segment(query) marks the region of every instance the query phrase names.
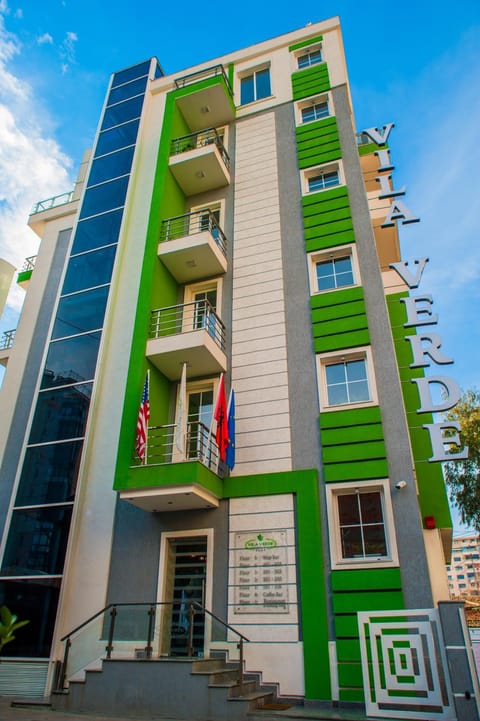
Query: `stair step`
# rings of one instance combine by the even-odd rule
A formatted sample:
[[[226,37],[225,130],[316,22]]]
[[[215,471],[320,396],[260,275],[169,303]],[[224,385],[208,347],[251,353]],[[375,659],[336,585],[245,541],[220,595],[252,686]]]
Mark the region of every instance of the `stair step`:
[[[43,698],[31,698],[27,697],[25,698],[16,698],[11,701],[10,706],[14,708],[51,708],[51,702],[47,699]]]

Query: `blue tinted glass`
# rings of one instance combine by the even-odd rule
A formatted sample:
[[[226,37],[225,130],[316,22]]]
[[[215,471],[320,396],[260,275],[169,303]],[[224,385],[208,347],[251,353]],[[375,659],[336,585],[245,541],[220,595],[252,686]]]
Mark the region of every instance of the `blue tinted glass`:
[[[105,181],[130,173],[135,146],[130,147],[104,156],[93,161],[89,176],[88,187]]]
[[[368,385],[367,380],[361,381],[356,381],[349,384],[349,390],[350,402],[355,402],[366,401],[370,399]]]
[[[111,90],[108,101],[108,106],[124,100],[144,93],[146,86],[147,78],[143,77]]]
[[[326,366],[326,373],[327,385],[345,382],[345,366],[343,363]]]
[[[306,108],[303,108],[301,112],[302,114],[302,122],[308,122],[312,121],[316,119],[315,110],[313,106],[310,106]]]
[[[58,440],[65,440],[83,437],[87,418],[92,387],[92,383],[44,391],[39,393],[28,444],[46,443]]]
[[[254,93],[254,79],[253,75],[241,79],[241,101],[241,105],[252,102],[255,98]]]
[[[139,117],[141,113],[144,95],[141,95],[134,98],[109,107],[105,112],[102,126],[102,130],[115,126],[133,119]]]
[[[123,206],[125,199],[129,180],[129,176],[128,176],[88,189],[85,194],[80,216],[82,218],[98,214],[105,211]]]
[[[100,339],[100,332],[96,332],[73,337],[63,340],[50,342],[41,387],[44,388],[75,383],[90,380],[94,377]]]
[[[37,446],[27,448],[15,504],[17,506],[41,505],[66,502],[74,500],[80,457],[83,441],[73,441],[69,442]]]
[[[263,70],[259,71],[255,74],[256,78],[256,99],[259,99],[267,97],[271,95],[270,78],[270,72],[268,68]]]
[[[132,80],[148,74],[151,62],[152,61],[148,60],[143,62],[116,73],[114,75],[112,83],[112,88]]]
[[[116,248],[116,244],[99,250],[71,257],[67,267],[67,271],[62,291],[62,295],[93,287],[103,285],[110,282],[113,264],[115,258]]]
[[[52,334],[52,339],[64,337],[82,333],[92,330],[100,329],[103,325],[106,302],[108,296],[109,286],[104,287],[79,293],[62,298],[59,303],[57,314]]]
[[[8,580],[0,581],[0,604],[14,610],[20,619],[29,619],[30,624],[15,631],[15,640],[9,644],[3,651],[3,655],[15,657],[42,658],[48,658],[50,654],[51,641],[55,623],[60,583],[60,579],[53,579],[37,577],[31,580]]]
[[[346,257],[344,258],[340,258],[335,260],[335,264],[336,272],[339,273],[343,273],[350,272],[351,270],[351,261],[350,257]]]
[[[24,510],[15,510],[12,515],[10,529],[1,571],[2,575],[22,576],[46,574],[53,575],[62,573],[71,517],[71,506],[58,508],[44,508]]]
[[[117,242],[122,218],[122,210],[116,210],[97,217],[82,221],[78,223],[72,249],[72,254],[78,253]]]
[[[95,157],[97,157],[134,144],[136,140],[139,122],[138,119],[116,127],[112,129],[101,132],[96,146]]]
[[[347,385],[344,383],[328,387],[328,401],[329,405],[337,405],[341,404],[348,403]]]
[[[348,382],[353,381],[362,380],[366,379],[366,368],[365,361],[362,359],[355,361],[351,361],[346,364],[346,371]]]

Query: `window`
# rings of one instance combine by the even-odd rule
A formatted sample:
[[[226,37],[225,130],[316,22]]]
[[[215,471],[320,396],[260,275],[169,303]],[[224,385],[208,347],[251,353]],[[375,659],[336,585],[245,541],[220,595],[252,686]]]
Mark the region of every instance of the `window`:
[[[457,580],[464,580],[465,577],[464,574],[457,574]]]
[[[346,286],[353,285],[354,280],[351,255],[344,256],[316,262],[316,278],[318,291],[322,291]]]
[[[314,192],[320,190],[322,190],[339,185],[340,183],[338,170],[332,170],[319,173],[318,175],[312,176],[308,178],[308,192]]]
[[[305,107],[301,108],[301,117],[302,123],[305,123],[320,119],[329,116],[330,112],[327,100],[322,102],[314,103]]]
[[[393,519],[388,484],[387,480],[358,486],[340,484],[327,484],[327,505],[329,518],[332,562],[332,567],[344,567],[345,565],[366,566],[373,563],[385,566],[397,563],[395,541],[393,535]]]
[[[322,57],[321,50],[318,46],[318,48],[313,48],[300,55],[297,56],[298,69],[303,69],[322,62]]]
[[[255,71],[250,75],[242,77],[240,81],[240,104],[243,105],[271,96],[270,72],[270,68],[263,68],[263,69]]]
[[[455,561],[453,562],[460,562],[462,560],[461,556],[454,556],[453,560]]]
[[[361,407],[377,403],[376,396],[376,390],[369,346],[355,351],[338,351],[334,353],[317,356],[319,365],[319,383],[321,412],[338,410],[355,405]]]

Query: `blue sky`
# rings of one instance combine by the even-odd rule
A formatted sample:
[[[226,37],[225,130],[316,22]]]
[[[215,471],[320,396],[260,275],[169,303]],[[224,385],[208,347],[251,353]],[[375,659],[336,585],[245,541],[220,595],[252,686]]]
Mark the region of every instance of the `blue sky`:
[[[479,207],[480,127],[480,3],[476,0],[422,0],[384,3],[354,0],[277,2],[273,5],[251,0],[214,6],[186,1],[181,4],[124,0],[0,0],[0,256],[20,268],[25,257],[36,254],[39,240],[25,224],[33,203],[71,189],[84,150],[92,143],[110,73],[155,55],[168,74],[335,15],[341,19],[357,129],[396,122],[389,139],[395,188],[406,185],[405,203],[422,221],[401,229],[403,259],[430,257],[419,290],[432,295],[444,352],[456,361],[443,372],[465,388],[480,387],[480,334],[477,314],[480,303],[480,218]],[[0,332],[16,326],[24,292],[13,286],[0,325]]]

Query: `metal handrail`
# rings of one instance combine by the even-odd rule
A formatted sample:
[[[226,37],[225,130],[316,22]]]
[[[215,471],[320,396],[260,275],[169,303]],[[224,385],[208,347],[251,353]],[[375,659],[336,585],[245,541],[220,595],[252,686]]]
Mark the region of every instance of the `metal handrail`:
[[[204,299],[182,304],[151,310],[149,338],[159,338],[164,336],[181,334],[205,329],[221,349],[225,350],[226,340],[225,342],[226,330],[223,323],[208,300]]]
[[[30,214],[31,215],[65,204],[70,203],[73,199],[74,190],[68,192],[42,200],[38,202],[34,205]]]
[[[209,232],[221,250],[226,256],[227,244],[227,240],[214,215],[211,210],[207,208],[206,210],[194,211],[163,220],[160,235],[160,242],[181,238],[207,231]]]
[[[214,77],[218,75],[222,76],[226,85],[227,89],[233,98],[233,90],[230,83],[224,68],[223,64],[217,64],[217,65],[183,76],[175,80],[175,84],[177,88],[180,88],[210,77]]]
[[[216,128],[212,127],[173,139],[171,142],[170,155],[177,155],[192,150],[208,146],[214,144],[218,148],[226,168],[229,169],[230,165],[230,158],[224,146],[221,138]]]
[[[31,256],[26,258],[20,272],[24,272],[33,270],[35,266],[37,255],[33,256]]]
[[[14,339],[16,332],[16,328],[8,331],[4,331],[2,338],[0,341],[0,350],[6,350],[10,349],[13,345]]]
[[[118,608],[125,607],[148,607],[148,627],[145,650],[147,659],[151,661],[153,650],[152,644],[154,632],[154,618],[157,607],[174,606],[179,601],[155,601],[153,602],[130,602],[110,603],[87,619],[61,638],[60,642],[65,643],[65,648],[63,660],[59,662],[58,672],[56,674],[56,682],[57,686],[55,690],[60,692],[66,689],[65,685],[69,655],[72,644],[72,637],[98,618],[110,611],[110,621],[108,632],[105,658],[110,660],[114,647],[113,643],[116,618],[118,613]],[[202,613],[208,615],[236,635],[239,639],[238,643],[239,653],[239,675],[238,679],[241,690],[243,688],[244,676],[244,661],[243,642],[249,642],[249,639],[232,626],[201,604],[195,601],[189,601],[189,624],[188,657],[193,658],[193,624],[196,608]]]

